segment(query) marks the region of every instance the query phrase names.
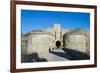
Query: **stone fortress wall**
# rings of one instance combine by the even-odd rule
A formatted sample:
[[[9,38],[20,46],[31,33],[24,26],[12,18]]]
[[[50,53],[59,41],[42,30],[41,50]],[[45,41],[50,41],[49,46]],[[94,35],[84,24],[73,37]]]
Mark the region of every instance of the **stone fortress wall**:
[[[24,47],[24,49],[21,49],[25,51],[24,53],[29,54],[33,53],[34,52],[38,52],[38,54],[42,56],[44,51],[45,54],[45,50],[47,52],[51,48],[55,48],[57,49],[56,43],[59,42],[60,42],[61,46],[60,44],[59,49],[65,48],[72,49],[82,52],[87,53],[89,53],[89,31],[85,30],[77,29],[72,31],[67,29],[61,29],[61,28],[60,24],[54,24],[53,28],[48,29],[44,30],[33,30],[32,32],[28,33],[26,37],[22,37],[22,47]],[[25,33],[24,35],[26,35]],[[26,40],[26,44],[25,42]]]

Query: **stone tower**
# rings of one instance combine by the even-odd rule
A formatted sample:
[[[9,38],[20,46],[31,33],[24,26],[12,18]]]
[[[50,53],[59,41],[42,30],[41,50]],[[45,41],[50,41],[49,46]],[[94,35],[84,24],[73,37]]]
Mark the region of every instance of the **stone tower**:
[[[55,46],[57,49],[57,45],[58,43],[58,48],[62,47],[61,46],[61,28],[60,24],[54,24],[54,28],[55,38]]]
[[[60,40],[60,36],[61,30],[60,24],[54,24],[54,26],[55,38],[56,42],[58,40]]]

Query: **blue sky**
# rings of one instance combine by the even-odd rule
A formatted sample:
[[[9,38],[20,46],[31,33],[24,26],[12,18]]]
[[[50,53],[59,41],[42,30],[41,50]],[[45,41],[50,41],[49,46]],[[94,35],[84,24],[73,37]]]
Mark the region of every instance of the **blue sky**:
[[[48,28],[52,28],[55,23],[61,24],[62,29],[63,28],[74,29],[78,28],[85,29],[90,29],[90,14],[88,13],[84,13],[80,12],[82,13],[76,12],[63,12],[49,11],[44,11],[30,10],[21,10],[21,24],[22,32],[29,32],[33,30],[44,29]]]

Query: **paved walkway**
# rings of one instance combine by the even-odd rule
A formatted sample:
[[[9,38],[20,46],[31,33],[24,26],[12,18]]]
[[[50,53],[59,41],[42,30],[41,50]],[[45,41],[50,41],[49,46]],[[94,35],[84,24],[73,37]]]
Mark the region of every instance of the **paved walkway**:
[[[45,51],[45,53],[43,53],[44,58],[48,59],[46,60],[49,61],[64,61],[69,60],[63,57],[59,56],[60,54],[64,54],[65,52],[61,49],[53,49],[55,50],[51,50],[51,52],[48,50],[49,51]],[[59,55],[57,55],[58,53]],[[56,53],[57,53],[57,54],[56,55]]]
[[[85,53],[84,53],[70,49],[66,48],[64,49],[52,49],[42,50],[39,52],[33,53],[29,55],[23,56],[22,57],[22,62],[38,62],[51,61],[62,61],[75,60],[83,60],[90,59],[90,56]]]

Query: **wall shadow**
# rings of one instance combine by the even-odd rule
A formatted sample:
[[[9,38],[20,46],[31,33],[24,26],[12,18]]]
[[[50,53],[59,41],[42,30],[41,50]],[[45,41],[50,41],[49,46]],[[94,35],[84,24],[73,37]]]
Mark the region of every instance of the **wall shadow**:
[[[33,62],[47,62],[47,59],[43,58],[40,58],[37,53],[33,53],[28,55],[24,55],[21,57],[21,61],[22,63]]]
[[[86,60],[90,59],[90,56],[85,53],[74,50],[66,48],[61,49],[65,52],[60,52],[50,51],[50,53],[51,53],[58,56],[63,57],[70,60]]]

